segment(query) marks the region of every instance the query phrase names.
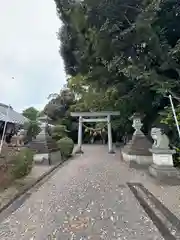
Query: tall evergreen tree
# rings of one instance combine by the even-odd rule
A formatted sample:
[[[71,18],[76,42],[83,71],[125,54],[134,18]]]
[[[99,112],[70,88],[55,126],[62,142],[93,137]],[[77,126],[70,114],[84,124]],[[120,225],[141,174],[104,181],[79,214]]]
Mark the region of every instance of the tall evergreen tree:
[[[166,90],[170,91],[177,98],[180,94],[179,72],[180,44],[180,31],[178,27],[180,19],[180,2],[177,0],[130,0],[126,1],[120,0],[111,1],[103,0],[66,1],[60,0],[55,0],[59,16],[63,23],[63,26],[59,34],[61,41],[61,53],[63,57],[67,74],[72,75],[75,79],[78,74],[82,75],[86,85],[93,86],[98,91],[106,93],[115,89],[118,96],[111,101],[112,107],[121,111],[120,125],[123,126],[131,114],[135,111],[142,112],[146,114],[145,124],[148,128],[156,118],[158,113],[168,104],[168,99],[163,97]],[[104,109],[108,108],[104,103]]]

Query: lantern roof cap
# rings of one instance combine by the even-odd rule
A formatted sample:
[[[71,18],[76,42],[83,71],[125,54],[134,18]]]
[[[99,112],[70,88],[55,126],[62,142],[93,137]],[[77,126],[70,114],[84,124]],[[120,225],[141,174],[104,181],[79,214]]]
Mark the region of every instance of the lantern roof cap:
[[[132,120],[137,118],[142,119],[143,119],[145,115],[141,113],[137,112],[136,112],[128,119]]]

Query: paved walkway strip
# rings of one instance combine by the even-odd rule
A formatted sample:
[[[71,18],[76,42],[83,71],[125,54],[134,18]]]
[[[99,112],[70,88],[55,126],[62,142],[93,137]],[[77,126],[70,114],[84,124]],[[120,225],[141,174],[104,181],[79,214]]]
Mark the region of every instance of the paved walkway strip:
[[[120,151],[117,151],[115,155],[108,154],[107,149],[103,146],[86,146],[84,149],[84,154],[74,159],[60,169],[42,185],[31,194],[21,206],[0,224],[0,240],[42,240],[52,239],[67,240],[79,239],[106,240],[123,240],[161,240],[166,239],[170,240],[178,239],[176,234],[172,233],[161,218],[162,214],[167,218],[167,211],[161,212],[161,216],[149,205],[150,200],[154,206],[151,194],[147,195],[143,189],[143,185],[147,188],[150,180],[143,172],[130,169],[120,159]],[[141,198],[140,202],[136,195],[127,185],[134,187],[138,193]],[[170,221],[171,225],[178,223],[178,219],[174,215],[174,220]],[[158,211],[162,211],[163,207],[159,205],[161,207],[156,207]],[[151,190],[154,183],[151,183]],[[161,220],[157,223],[157,218]]]

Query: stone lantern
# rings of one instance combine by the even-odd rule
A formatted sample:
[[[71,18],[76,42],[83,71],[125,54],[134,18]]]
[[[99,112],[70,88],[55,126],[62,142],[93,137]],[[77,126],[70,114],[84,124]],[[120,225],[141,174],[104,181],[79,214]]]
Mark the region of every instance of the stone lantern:
[[[141,130],[141,128],[143,125],[141,121],[141,120],[144,116],[138,113],[134,113],[136,114],[132,114],[134,115],[129,119],[133,121],[133,125],[132,126],[135,130],[134,134],[132,135],[143,134]]]
[[[132,138],[125,146],[122,150],[122,155],[124,160],[128,162],[134,162],[141,165],[148,165],[152,163],[152,154],[149,150],[150,147],[151,149],[152,144],[147,138],[141,130],[141,129],[143,125],[141,121],[144,116],[138,113],[136,113],[129,119],[133,121],[133,122],[132,126],[135,130],[133,134]]]
[[[36,136],[36,139],[33,139],[31,143],[30,142],[29,147],[35,151],[36,153],[34,156],[34,160],[36,164],[52,165],[57,163],[61,161],[61,154],[59,150],[56,142],[52,137],[49,131],[49,126],[48,124],[49,118],[45,115],[37,119],[40,125],[41,129],[40,133]]]

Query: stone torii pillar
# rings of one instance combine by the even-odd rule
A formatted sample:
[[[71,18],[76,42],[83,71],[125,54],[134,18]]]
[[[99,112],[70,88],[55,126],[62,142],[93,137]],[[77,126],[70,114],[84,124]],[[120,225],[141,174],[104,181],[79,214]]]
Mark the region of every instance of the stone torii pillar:
[[[82,126],[83,120],[82,116],[79,116],[79,120],[78,133],[78,148],[76,152],[77,153],[83,153],[82,148]]]
[[[107,116],[107,120],[108,134],[108,145],[109,153],[114,153],[113,149],[112,138],[112,131],[111,120],[111,116],[109,115]]]

